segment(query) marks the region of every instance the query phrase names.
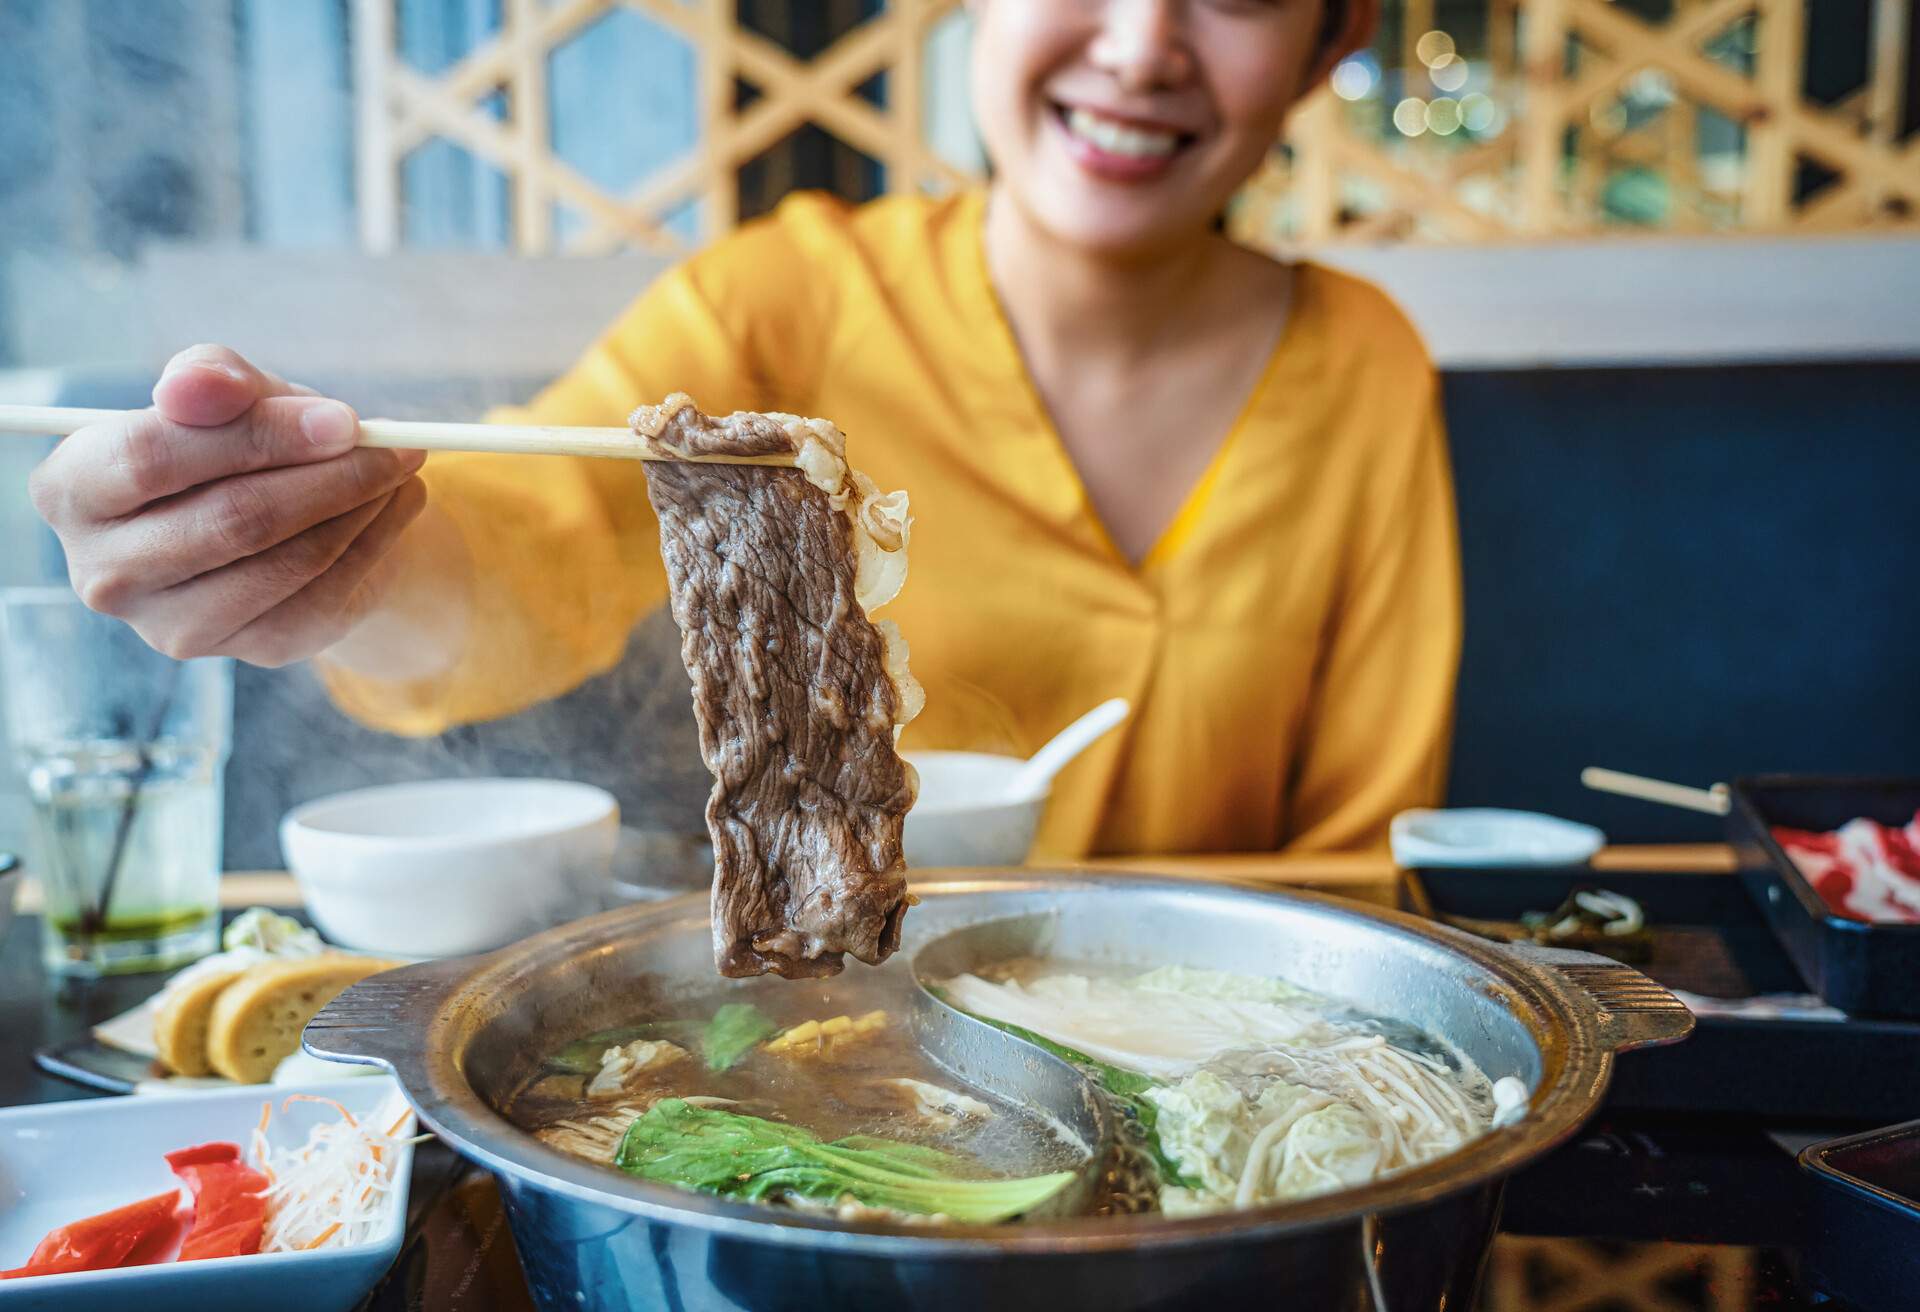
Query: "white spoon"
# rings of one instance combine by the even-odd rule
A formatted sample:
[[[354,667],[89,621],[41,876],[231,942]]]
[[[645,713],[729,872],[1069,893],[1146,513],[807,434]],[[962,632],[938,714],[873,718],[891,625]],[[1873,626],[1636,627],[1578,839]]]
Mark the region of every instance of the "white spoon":
[[[1009,782],[1007,791],[1014,797],[1024,798],[1043,794],[1056,774],[1086,749],[1125,720],[1130,712],[1130,705],[1125,699],[1115,698],[1102,703],[1068,725],[1033,755]]]

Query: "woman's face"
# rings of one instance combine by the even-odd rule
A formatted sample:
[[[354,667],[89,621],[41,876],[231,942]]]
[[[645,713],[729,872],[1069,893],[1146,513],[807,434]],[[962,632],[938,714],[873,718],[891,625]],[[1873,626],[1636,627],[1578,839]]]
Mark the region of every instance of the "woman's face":
[[[1029,217],[1057,239],[1110,255],[1148,254],[1203,234],[1273,144],[1287,110],[1329,63],[1320,46],[1325,0],[976,0],[972,88],[976,116],[1000,184]]]

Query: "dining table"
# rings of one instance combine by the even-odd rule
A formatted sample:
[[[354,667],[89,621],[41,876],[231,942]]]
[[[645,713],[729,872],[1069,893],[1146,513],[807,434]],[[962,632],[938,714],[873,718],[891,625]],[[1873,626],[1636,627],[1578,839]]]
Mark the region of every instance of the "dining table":
[[[1802,1272],[1798,1146],[1836,1131],[1771,1124],[1740,1116],[1651,1114],[1607,1107],[1571,1142],[1514,1176],[1479,1306],[1485,1312],[1575,1312],[1585,1308],[1789,1312],[1845,1308],[1808,1286]],[[503,1312],[534,1308],[492,1176],[430,1140],[416,1151],[402,1255],[361,1307],[364,1312]],[[30,886],[0,948],[0,1107],[106,1095],[40,1070],[35,1055],[140,1002],[164,983],[164,975],[130,975],[91,981],[57,979],[42,969],[36,900]],[[1198,878],[1220,877],[1315,889],[1386,906],[1396,903],[1401,874],[1385,854],[1275,855],[1107,858],[1085,865]],[[1728,879],[1734,870],[1732,852],[1717,845],[1608,848],[1593,859],[1596,870],[1664,870]],[[297,884],[283,872],[235,872],[223,878],[222,901],[229,914],[258,905],[301,913]]]

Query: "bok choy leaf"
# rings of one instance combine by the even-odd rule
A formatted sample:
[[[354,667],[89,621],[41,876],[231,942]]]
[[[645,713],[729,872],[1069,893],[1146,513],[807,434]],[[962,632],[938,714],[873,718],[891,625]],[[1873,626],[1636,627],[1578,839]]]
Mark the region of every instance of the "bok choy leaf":
[[[739,1062],[755,1045],[775,1032],[778,1025],[752,1004],[730,1003],[721,1006],[704,1029],[700,1045],[708,1069],[717,1072],[726,1071]]]
[[[868,1206],[921,1215],[942,1215],[963,1224],[1003,1221],[1036,1208],[1071,1183],[1074,1173],[1066,1171],[1020,1179],[966,1178],[966,1160],[933,1148],[864,1135],[826,1142],[800,1127],[717,1109],[697,1108],[678,1098],[659,1101],[628,1128],[615,1154],[615,1166],[639,1178],[747,1201],[800,1200],[831,1206],[849,1198]]]

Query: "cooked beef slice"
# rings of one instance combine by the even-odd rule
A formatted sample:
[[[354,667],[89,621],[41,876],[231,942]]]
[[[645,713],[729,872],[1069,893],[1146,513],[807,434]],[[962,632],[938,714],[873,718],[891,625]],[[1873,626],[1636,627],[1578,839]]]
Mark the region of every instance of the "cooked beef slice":
[[[845,953],[875,965],[897,949],[907,897],[902,846],[902,821],[914,798],[915,780],[893,746],[898,694],[887,670],[885,641],[856,600],[853,531],[848,517],[798,469],[654,461],[645,467],[699,726],[702,755],[716,781],[705,812],[716,855],[711,917],[716,962],[722,975],[810,977],[839,973]],[[685,404],[666,421],[657,440],[683,454],[776,454],[797,449],[782,423],[752,413],[713,419]]]

